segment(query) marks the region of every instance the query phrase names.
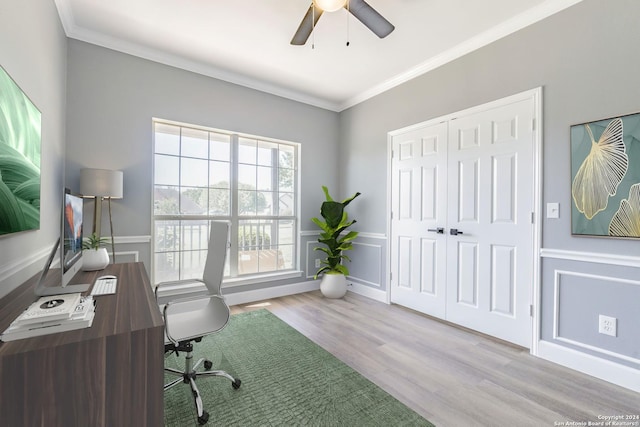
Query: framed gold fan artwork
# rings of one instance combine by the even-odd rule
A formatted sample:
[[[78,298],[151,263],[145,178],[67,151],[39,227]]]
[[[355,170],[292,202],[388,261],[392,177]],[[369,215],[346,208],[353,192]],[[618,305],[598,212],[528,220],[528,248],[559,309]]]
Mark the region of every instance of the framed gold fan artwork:
[[[571,216],[572,234],[577,235],[622,238],[640,238],[640,113],[627,115],[570,126],[572,212]]]

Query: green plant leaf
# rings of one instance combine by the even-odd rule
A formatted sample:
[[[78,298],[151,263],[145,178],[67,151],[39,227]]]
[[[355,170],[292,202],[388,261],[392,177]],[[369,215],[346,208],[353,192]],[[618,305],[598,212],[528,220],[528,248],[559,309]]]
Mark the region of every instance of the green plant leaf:
[[[92,249],[96,250],[102,247],[106,246],[111,243],[111,239],[104,237],[99,237],[96,233],[92,233],[89,237],[83,239],[82,247],[86,250]]]
[[[326,201],[333,201],[333,200],[330,195],[329,192],[328,188],[326,186],[322,186],[322,189],[325,195]]]
[[[356,192],[354,195],[349,198],[345,199],[342,203],[345,207],[352,201],[361,194],[360,192]]]
[[[331,201],[327,201],[322,203],[321,208],[321,216],[324,218],[328,228],[337,228],[340,224],[344,215],[344,208],[342,204],[338,202]]]
[[[325,222],[323,222],[317,218],[313,217],[315,218],[310,219],[323,230],[326,232],[330,231],[330,229]]]
[[[341,264],[339,264],[335,266],[334,270],[335,270],[345,275],[349,275],[349,271],[347,267]]]

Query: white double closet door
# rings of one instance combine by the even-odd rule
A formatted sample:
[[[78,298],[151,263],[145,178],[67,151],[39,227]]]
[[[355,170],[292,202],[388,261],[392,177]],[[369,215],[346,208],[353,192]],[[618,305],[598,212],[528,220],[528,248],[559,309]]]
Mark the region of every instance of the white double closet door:
[[[459,116],[452,115],[440,122],[436,120],[392,133],[391,203],[390,284],[391,302],[527,347],[531,345],[531,303],[534,273],[534,165],[536,100],[533,96],[523,100],[498,102]]]

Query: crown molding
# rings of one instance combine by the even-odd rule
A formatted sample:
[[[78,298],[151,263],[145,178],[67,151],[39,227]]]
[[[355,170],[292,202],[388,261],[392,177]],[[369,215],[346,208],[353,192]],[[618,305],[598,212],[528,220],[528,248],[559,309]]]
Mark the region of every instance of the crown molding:
[[[178,55],[171,54],[113,37],[79,27],[75,23],[72,11],[68,0],[54,0],[65,32],[67,37],[131,55],[137,57],[199,74],[284,98],[328,110],[338,112],[339,104],[323,99],[246,76],[240,73],[229,71],[200,62],[187,59]]]
[[[81,28],[76,25],[68,0],[54,0],[65,32],[67,37],[121,52],[127,54],[217,79],[334,112],[340,112],[367,100],[487,45],[576,4],[584,0],[547,0],[541,4],[494,27],[404,72],[342,102],[335,102],[269,83],[238,73],[216,67],[197,61],[190,60],[178,55],[171,54]]]
[[[547,0],[542,4],[516,16],[472,38],[467,40],[440,54],[433,57],[417,66],[347,100],[339,106],[339,111],[342,111],[424,74],[511,34],[576,4],[584,0]]]

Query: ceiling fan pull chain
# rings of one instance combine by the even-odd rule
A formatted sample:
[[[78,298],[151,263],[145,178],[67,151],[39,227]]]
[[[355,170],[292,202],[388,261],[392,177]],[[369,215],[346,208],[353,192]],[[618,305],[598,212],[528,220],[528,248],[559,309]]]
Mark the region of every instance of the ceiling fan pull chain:
[[[348,10],[347,17],[347,39],[346,46],[348,47],[350,44],[350,29],[349,25],[350,19],[349,20],[350,14],[350,0],[347,0],[347,12]]]
[[[312,34],[311,32],[312,40],[312,50],[316,49],[315,48],[315,6],[313,2],[312,2],[311,6],[312,12]]]

